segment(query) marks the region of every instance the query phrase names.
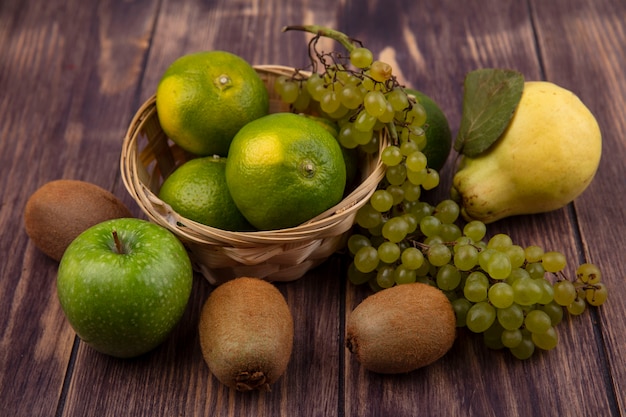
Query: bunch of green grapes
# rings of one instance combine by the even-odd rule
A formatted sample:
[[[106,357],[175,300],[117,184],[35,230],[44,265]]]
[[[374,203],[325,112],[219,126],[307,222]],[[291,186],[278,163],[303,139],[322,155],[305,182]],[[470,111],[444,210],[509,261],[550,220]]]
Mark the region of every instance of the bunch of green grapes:
[[[357,215],[358,231],[348,239],[348,249],[353,258],[348,268],[348,279],[355,284],[369,284],[374,291],[405,283],[422,282],[438,287],[448,296],[454,308],[458,326],[483,335],[484,343],[492,349],[508,348],[513,355],[520,359],[529,358],[537,348],[545,350],[553,349],[559,343],[555,327],[562,319],[565,311],[574,316],[582,314],[588,305],[599,306],[607,300],[607,288],[601,281],[601,272],[596,265],[586,263],[577,267],[575,281],[565,277],[566,257],[559,251],[546,251],[538,246],[523,247],[514,243],[509,235],[499,233],[486,240],[487,225],[479,221],[471,221],[461,228],[455,223],[459,213],[458,203],[445,199],[435,206],[425,202],[402,202],[401,206],[382,213],[376,211],[377,203],[363,209]]]
[[[342,146],[349,149],[360,147],[367,152],[374,152],[378,150],[379,131],[386,128],[391,134],[392,140],[399,144],[400,140],[414,143],[416,148],[423,149],[426,144],[426,137],[423,127],[427,116],[424,108],[414,96],[408,93],[398,82],[389,64],[374,59],[372,53],[369,49],[349,43],[349,52],[346,56],[336,52],[324,53],[318,51],[316,45],[320,35],[312,39],[310,46],[314,71],[308,76],[298,70],[292,75],[278,76],[274,83],[274,91],[296,111],[318,114],[338,124],[338,139]]]

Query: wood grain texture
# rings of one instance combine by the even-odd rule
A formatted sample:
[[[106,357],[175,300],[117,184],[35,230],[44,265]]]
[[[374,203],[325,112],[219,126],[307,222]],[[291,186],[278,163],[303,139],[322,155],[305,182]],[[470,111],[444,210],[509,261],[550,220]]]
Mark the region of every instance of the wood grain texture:
[[[360,416],[626,416],[626,289],[621,284],[626,272],[622,256],[626,231],[623,201],[626,172],[626,75],[626,4],[621,0],[467,0],[462,7],[454,0],[291,1],[287,0],[142,0],[68,1],[4,0],[0,3],[0,318],[0,401],[3,415],[20,416]],[[401,81],[432,96],[446,113],[455,134],[461,118],[463,75],[480,67],[507,67],[519,70],[528,79],[546,79],[574,91],[596,115],[603,134],[603,160],[597,175],[589,189],[569,207],[550,213],[505,219],[489,226],[489,233],[506,232],[522,245],[536,244],[566,253],[571,274],[577,262],[590,261],[601,265],[612,296],[605,306],[559,324],[559,345],[554,351],[537,353],[530,361],[518,361],[506,352],[487,350],[479,336],[461,330],[451,351],[433,365],[405,375],[378,375],[364,370],[344,346],[345,320],[352,309],[371,292],[367,287],[355,287],[345,281],[347,260],[340,253],[296,282],[277,284],[291,308],[296,326],[293,355],[286,373],[267,393],[236,393],[221,386],[203,362],[196,332],[199,310],[213,288],[198,275],[186,313],[168,340],[154,351],[134,360],[117,360],[97,353],[78,340],[64,317],[56,296],[56,263],[37,250],[25,235],[21,216],[28,197],[45,182],[62,177],[90,181],[117,194],[139,218],[143,215],[118,178],[121,141],[133,113],[154,91],[164,69],[181,54],[208,49],[230,50],[255,64],[306,65],[308,35],[296,32],[281,33],[283,25],[312,23],[335,27],[361,40],[379,56],[393,64]],[[441,173],[442,185],[423,197],[433,203],[447,197],[456,160],[454,153]],[[325,39],[323,49],[337,48],[334,43]]]

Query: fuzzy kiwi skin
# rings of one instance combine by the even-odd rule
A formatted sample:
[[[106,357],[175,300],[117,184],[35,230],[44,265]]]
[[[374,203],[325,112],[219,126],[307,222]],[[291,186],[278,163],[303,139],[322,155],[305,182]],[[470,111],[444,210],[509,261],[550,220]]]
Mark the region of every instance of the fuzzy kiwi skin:
[[[203,306],[199,323],[199,337],[204,360],[215,377],[223,384],[238,391],[269,390],[271,385],[285,372],[292,353],[294,333],[293,319],[286,301],[278,289],[272,284],[257,278],[241,277],[225,282],[213,290]]]
[[[366,369],[377,373],[386,374],[406,373],[433,363],[444,355],[453,345],[456,335],[456,321],[453,307],[445,295],[438,289],[426,284],[415,283],[399,285],[379,291],[363,300],[349,315],[346,326],[347,331],[346,346]]]
[[[96,224],[109,219],[133,217],[128,208],[114,195],[108,191],[94,184],[77,180],[60,179],[49,182],[43,185],[30,196],[25,206],[24,213],[24,226],[27,234],[37,248],[56,261],[60,261],[68,245],[81,233],[88,228]]]

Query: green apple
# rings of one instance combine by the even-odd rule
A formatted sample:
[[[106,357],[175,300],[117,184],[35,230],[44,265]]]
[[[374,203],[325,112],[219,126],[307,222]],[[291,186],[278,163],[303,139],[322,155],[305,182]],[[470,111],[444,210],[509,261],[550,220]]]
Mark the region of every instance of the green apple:
[[[182,316],[188,302],[192,286],[193,272],[190,260],[182,243],[168,230],[155,224],[135,218],[125,218],[105,221],[87,229],[71,242],[60,261],[57,280],[57,293],[63,310],[70,324],[81,339],[98,351],[115,357],[126,358],[138,356],[153,349],[164,341]]]

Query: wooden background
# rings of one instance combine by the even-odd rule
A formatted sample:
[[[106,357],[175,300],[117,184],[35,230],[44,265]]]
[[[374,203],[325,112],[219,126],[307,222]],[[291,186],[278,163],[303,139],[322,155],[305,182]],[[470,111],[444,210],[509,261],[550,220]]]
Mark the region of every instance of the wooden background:
[[[624,252],[626,231],[624,210],[626,143],[626,2],[622,0],[383,0],[356,1],[306,0],[0,0],[0,414],[11,416],[425,416],[626,416],[626,297]],[[140,218],[142,214],[125,190],[118,173],[121,142],[134,111],[154,92],[162,71],[179,55],[205,49],[226,49],[256,64],[305,65],[307,35],[281,32],[283,25],[303,23],[326,25],[349,33],[392,64],[403,81],[438,100],[456,133],[460,119],[463,75],[480,67],[509,67],[521,71],[528,79],[549,80],[575,92],[596,115],[604,136],[602,164],[592,185],[575,203],[553,213],[502,220],[489,227],[490,233],[507,232],[520,244],[537,244],[568,254],[570,273],[579,262],[590,261],[602,266],[611,297],[605,306],[558,325],[560,343],[556,349],[521,362],[505,352],[487,350],[478,337],[461,330],[452,350],[437,363],[406,375],[384,376],[364,371],[344,347],[345,316],[370,290],[345,283],[345,260],[336,255],[297,282],[278,285],[290,304],[296,325],[294,352],[287,372],[270,393],[236,393],[224,388],[212,377],[202,360],[196,330],[199,309],[213,288],[198,275],[186,314],[167,342],[149,354],[133,360],[118,360],[96,353],[75,337],[58,304],[55,283],[57,264],[34,248],[23,230],[22,211],[29,196],[45,182],[63,177],[96,183],[118,195]],[[447,195],[455,156],[442,172],[443,186],[426,197],[434,201]]]

